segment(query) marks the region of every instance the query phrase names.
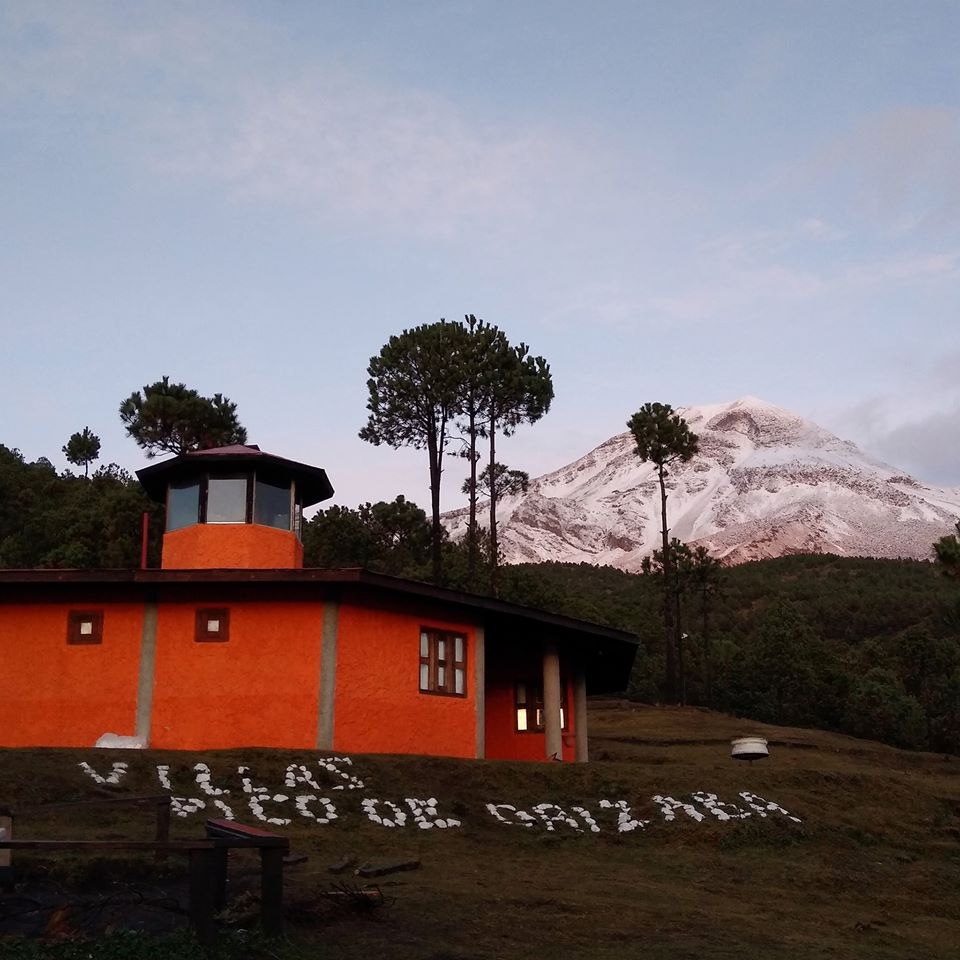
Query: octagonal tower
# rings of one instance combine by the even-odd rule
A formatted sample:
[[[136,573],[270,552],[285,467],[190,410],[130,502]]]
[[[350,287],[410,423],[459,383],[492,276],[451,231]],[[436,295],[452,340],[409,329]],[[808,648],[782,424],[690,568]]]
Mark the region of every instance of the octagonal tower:
[[[333,489],[324,470],[263,452],[255,445],[232,445],[223,447],[193,451],[137,471],[137,476],[150,498],[167,506],[161,565],[163,569],[265,569],[300,568],[304,564],[301,537],[302,509],[332,497]]]

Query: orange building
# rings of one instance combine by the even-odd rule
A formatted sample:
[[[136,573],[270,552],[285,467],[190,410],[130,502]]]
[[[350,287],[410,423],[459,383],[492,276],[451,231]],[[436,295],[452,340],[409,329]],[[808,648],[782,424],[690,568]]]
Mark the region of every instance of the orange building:
[[[257,746],[511,759],[587,760],[587,692],[615,692],[625,688],[637,645],[630,634],[502,601],[357,569],[305,569],[299,534],[302,510],[333,495],[325,471],[262,452],[252,445],[193,452],[148,467],[137,474],[148,494],[167,505],[161,569],[123,570],[0,570],[0,746],[91,746],[105,733],[136,737],[153,748],[198,749]]]

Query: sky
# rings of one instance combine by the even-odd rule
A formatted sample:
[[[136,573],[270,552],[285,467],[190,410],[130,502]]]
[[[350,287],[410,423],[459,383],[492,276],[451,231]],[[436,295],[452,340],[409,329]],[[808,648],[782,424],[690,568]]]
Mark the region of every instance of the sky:
[[[647,2],[542,0],[165,2],[2,0],[0,9],[0,443],[66,468],[61,446],[87,425],[102,439],[101,459],[134,470],[147,463],[116,415],[123,398],[163,376],[234,400],[251,441],[265,450],[326,468],[342,505],[404,496],[429,506],[426,453],[364,444],[367,364],[393,333],[473,312],[550,362],[557,397],[548,416],[499,445],[502,460],[535,476],[561,467],[618,432],[647,400],[685,406],[754,395],[807,417],[926,482],[960,487],[960,5],[953,0]],[[464,460],[450,460],[443,507],[459,506]]]

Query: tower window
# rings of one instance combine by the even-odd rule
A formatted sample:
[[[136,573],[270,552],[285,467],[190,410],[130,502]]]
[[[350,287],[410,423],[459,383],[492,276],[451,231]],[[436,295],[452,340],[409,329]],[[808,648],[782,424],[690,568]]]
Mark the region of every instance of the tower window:
[[[198,523],[200,496],[200,483],[198,479],[186,482],[171,483],[168,488],[166,519],[166,531],[172,531]]]
[[[248,519],[248,478],[244,476],[210,477],[208,481],[205,518],[207,523],[245,523]]]

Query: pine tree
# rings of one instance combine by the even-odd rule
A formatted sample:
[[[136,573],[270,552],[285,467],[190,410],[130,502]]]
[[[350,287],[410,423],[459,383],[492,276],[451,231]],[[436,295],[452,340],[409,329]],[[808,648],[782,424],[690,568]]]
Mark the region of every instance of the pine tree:
[[[534,423],[548,413],[554,394],[550,366],[544,358],[531,356],[525,343],[512,347],[502,333],[494,343],[491,357],[495,373],[487,408],[486,427],[488,442],[488,475],[497,478],[496,440],[498,432],[510,437],[522,423]],[[498,538],[496,511],[499,491],[495,482],[489,488],[490,593],[497,593]]]
[[[88,427],[84,427],[82,431],[72,434],[67,444],[62,447],[62,451],[69,463],[84,467],[84,477],[89,478],[89,465],[98,459],[101,443],[99,438]]]
[[[360,438],[376,445],[384,443],[395,448],[406,446],[428,450],[432,521],[432,576],[439,583],[442,575],[440,500],[443,460],[452,423],[461,410],[468,340],[467,332],[461,324],[441,321],[420,326],[391,337],[377,356],[371,358],[368,368],[368,422],[359,434]]]
[[[960,519],[956,524],[956,534],[951,534],[941,538],[932,546],[937,561],[941,566],[945,575],[960,580]]]
[[[120,404],[120,416],[128,434],[152,458],[162,451],[179,455],[190,451],[247,442],[247,434],[237,417],[235,403],[218,393],[208,399],[182,383],[172,384],[165,375],[162,379],[135,392]]]
[[[666,662],[666,697],[671,702],[677,702],[679,694],[677,655],[682,642],[677,618],[675,612],[674,575],[667,518],[667,503],[666,480],[668,476],[667,467],[673,463],[689,461],[697,452],[698,438],[669,404],[647,403],[626,422],[636,442],[636,452],[642,462],[651,462],[656,466],[661,495],[661,513],[662,563],[664,582],[664,597],[663,610]]]

